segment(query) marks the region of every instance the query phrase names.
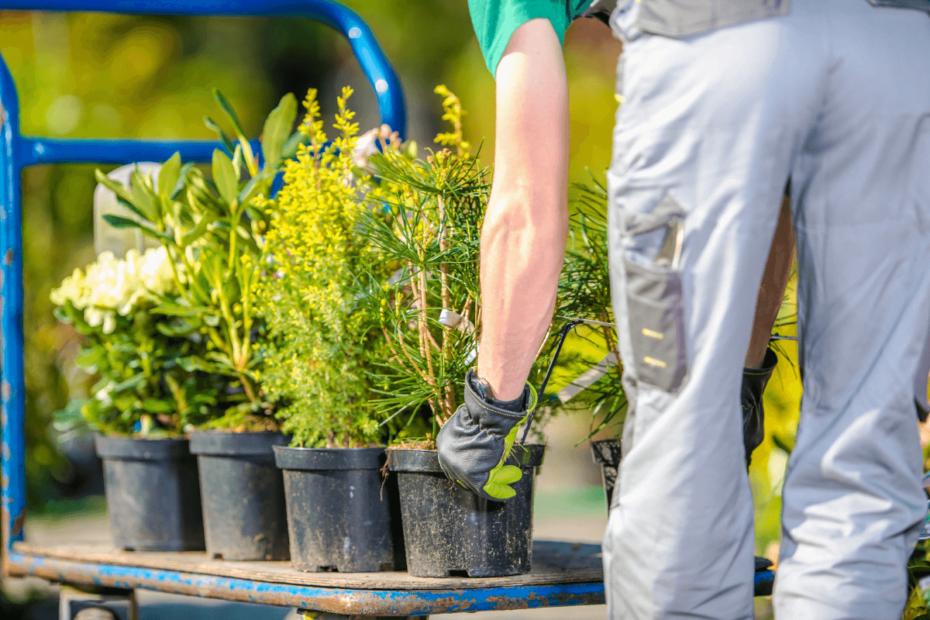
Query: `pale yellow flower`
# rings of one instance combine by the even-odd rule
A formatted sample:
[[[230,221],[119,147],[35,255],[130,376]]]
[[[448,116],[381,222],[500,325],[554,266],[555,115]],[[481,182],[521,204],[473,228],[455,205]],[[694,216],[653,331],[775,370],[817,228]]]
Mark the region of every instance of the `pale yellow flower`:
[[[159,295],[171,293],[175,285],[169,255],[164,248],[148,249],[141,255],[135,250],[130,250],[124,258],[118,259],[110,252],[102,252],[95,262],[87,266],[84,272],[78,269],[63,281],[60,287],[52,291],[50,297],[53,303],[60,306],[69,301],[79,310],[84,310],[85,320],[93,327],[101,327],[104,333],[112,333],[116,325],[116,315],[129,316],[141,301],[155,301]]]

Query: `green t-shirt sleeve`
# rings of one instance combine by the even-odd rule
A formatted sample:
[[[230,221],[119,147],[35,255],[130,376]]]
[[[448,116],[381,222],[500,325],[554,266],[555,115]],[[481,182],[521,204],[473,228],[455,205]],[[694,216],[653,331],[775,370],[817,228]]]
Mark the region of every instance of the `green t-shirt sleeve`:
[[[549,19],[560,41],[564,45],[564,35],[572,20],[580,15],[594,0],[468,0],[471,19],[484,57],[489,70],[495,77],[498,64],[514,31],[529,20],[540,18]]]

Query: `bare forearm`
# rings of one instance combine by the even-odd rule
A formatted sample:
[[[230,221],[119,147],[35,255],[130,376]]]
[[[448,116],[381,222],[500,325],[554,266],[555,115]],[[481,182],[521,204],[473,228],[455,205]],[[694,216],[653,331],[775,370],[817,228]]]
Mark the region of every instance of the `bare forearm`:
[[[488,381],[496,398],[509,401],[519,395],[552,317],[568,231],[567,194],[568,108],[567,84],[561,48],[556,34],[547,20],[533,20],[520,27],[514,34],[497,69],[497,115],[495,175],[481,240],[482,334],[478,363],[478,375]]]

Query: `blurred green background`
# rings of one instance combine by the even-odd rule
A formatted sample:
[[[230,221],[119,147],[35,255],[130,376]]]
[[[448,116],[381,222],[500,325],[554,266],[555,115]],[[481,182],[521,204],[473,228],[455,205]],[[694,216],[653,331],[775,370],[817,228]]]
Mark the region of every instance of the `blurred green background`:
[[[24,134],[59,137],[213,138],[202,122],[204,114],[217,115],[210,90],[218,86],[236,107],[247,130],[257,136],[261,121],[283,93],[295,92],[301,99],[309,86],[319,88],[325,112],[331,113],[337,89],[348,83],[357,89],[353,102],[362,130],[377,125],[376,102],[345,41],[323,26],[301,19],[135,17],[94,14],[0,12],[0,50],[18,84]],[[93,166],[46,166],[28,169],[24,175],[25,311],[29,498],[31,511],[55,508],[76,484],[73,468],[56,452],[51,415],[88,387],[85,377],[71,362],[78,346],[74,332],[54,320],[47,294],[64,276],[93,258],[92,204]],[[493,162],[494,130],[494,82],[485,67],[471,29],[465,0],[350,0],[345,3],[359,13],[371,27],[402,80],[408,105],[409,136],[425,146],[440,128],[440,105],[433,86],[443,82],[459,95],[468,112],[466,129],[471,142],[482,145],[483,162]],[[566,41],[566,58],[571,87],[571,176],[574,181],[587,180],[587,168],[600,177],[609,164],[612,128],[616,105],[613,91],[620,44],[600,22],[582,19],[570,28]],[[764,552],[778,537],[780,487],[788,452],[771,441],[773,432],[783,447],[791,447],[800,392],[794,364],[782,364],[766,395],[767,439],[754,458],[751,474],[757,503],[759,552]],[[587,425],[587,416],[579,413],[579,425]],[[782,348],[793,357],[793,343]]]

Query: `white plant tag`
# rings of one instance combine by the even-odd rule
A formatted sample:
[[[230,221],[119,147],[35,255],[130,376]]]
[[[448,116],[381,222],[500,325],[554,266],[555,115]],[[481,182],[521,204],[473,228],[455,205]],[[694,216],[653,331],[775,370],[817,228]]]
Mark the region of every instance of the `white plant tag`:
[[[616,352],[610,352],[600,361],[587,371],[557,393],[557,397],[564,404],[590,386],[606,374],[612,366],[616,365]]]
[[[476,344],[474,348],[470,351],[466,357],[466,364],[470,366],[473,363],[477,356],[478,350],[478,345]]]
[[[443,309],[440,314],[439,319],[439,323],[454,329],[460,322],[462,318],[458,313],[448,309]]]
[[[449,309],[443,309],[440,314],[439,319],[439,323],[467,334],[472,334],[475,330],[474,324],[468,319]]]
[[[139,217],[120,204],[114,192],[99,183],[94,192],[94,243],[97,254],[107,251],[112,252],[117,257],[123,257],[131,248],[141,253],[147,249],[160,247],[159,241],[144,236],[138,228],[129,228],[119,229],[112,226],[103,219],[103,215],[115,215],[139,221]],[[157,188],[157,178],[162,164],[152,162],[140,162],[121,166],[108,173],[107,177],[129,188],[131,175],[137,167],[140,173],[145,176],[151,176]]]
[[[443,309],[440,314],[439,319],[439,323],[453,329],[457,329],[466,334],[472,334],[475,330],[474,324],[469,320],[461,315],[449,309]],[[470,365],[476,358],[478,346],[477,345],[466,355],[466,363]]]

